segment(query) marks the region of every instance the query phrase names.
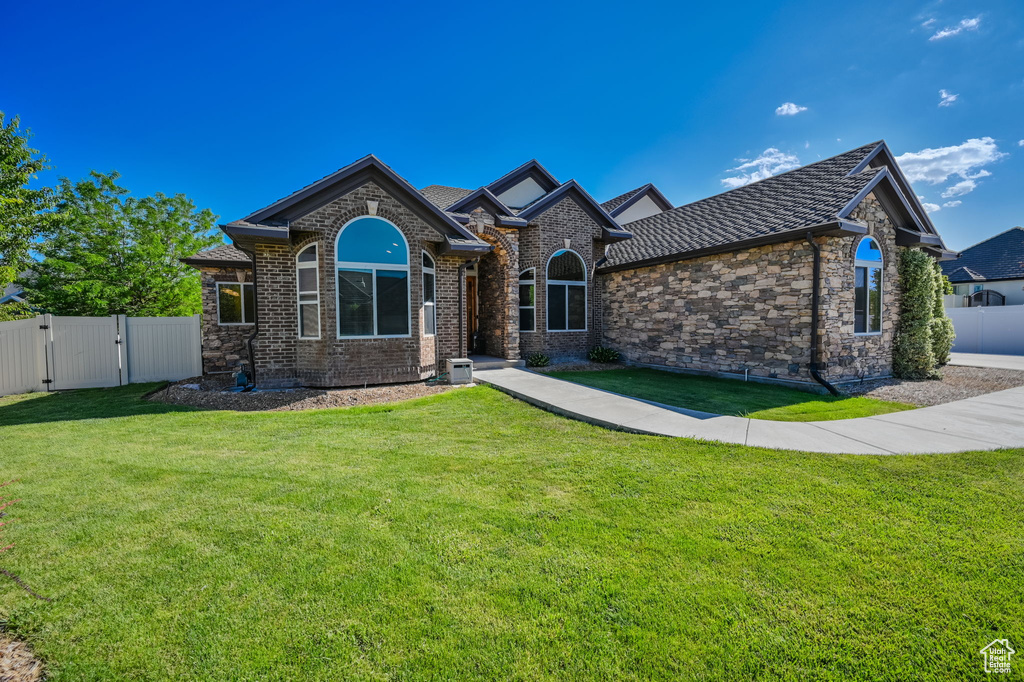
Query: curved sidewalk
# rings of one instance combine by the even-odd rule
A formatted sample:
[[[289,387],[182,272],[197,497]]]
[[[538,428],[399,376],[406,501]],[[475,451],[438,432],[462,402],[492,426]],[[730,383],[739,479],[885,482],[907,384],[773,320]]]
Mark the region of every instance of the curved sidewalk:
[[[768,448],[830,453],[867,454],[919,454],[959,452],[1024,446],[1024,386],[942,405],[871,417],[819,422],[780,422],[711,414],[653,403],[561,380],[523,369],[506,368],[476,371],[474,378],[522,400],[556,413],[593,424],[634,433],[692,438]]]

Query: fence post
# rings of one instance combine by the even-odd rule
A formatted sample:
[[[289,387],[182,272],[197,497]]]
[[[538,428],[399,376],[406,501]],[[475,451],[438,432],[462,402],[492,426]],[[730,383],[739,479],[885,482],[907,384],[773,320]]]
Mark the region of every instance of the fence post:
[[[130,378],[129,356],[127,349],[128,338],[126,319],[126,315],[115,315],[116,321],[116,342],[118,353],[119,375],[119,385],[123,386],[129,383]]]

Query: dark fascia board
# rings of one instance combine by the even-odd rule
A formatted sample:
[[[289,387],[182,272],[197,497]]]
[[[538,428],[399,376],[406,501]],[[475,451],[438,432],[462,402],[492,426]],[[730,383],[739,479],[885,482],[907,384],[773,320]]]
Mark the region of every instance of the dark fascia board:
[[[484,187],[489,190],[496,196],[517,184],[524,178],[528,176],[533,178],[546,192],[550,192],[557,188],[560,184],[535,158],[527,162]]]
[[[648,183],[637,191],[634,195],[624,202],[610,211],[608,215],[615,218],[631,206],[643,199],[644,196],[649,196],[662,211],[666,211],[670,210],[674,207],[662,193],[652,183]]]
[[[446,208],[446,212],[469,213],[476,208],[480,207],[493,215],[512,215],[513,211],[496,197],[487,187],[481,187]]]
[[[474,239],[472,235],[442,210],[428,200],[409,183],[374,155],[369,155],[245,218],[246,222],[259,223],[271,220],[290,222],[371,181],[375,182],[421,218],[444,234],[451,231],[463,238]]]
[[[876,146],[848,175],[854,175],[862,171],[869,166],[875,167],[884,164],[890,172],[894,184],[909,206],[912,206],[918,222],[923,224],[924,231],[938,236],[938,232],[920,201],[900,168],[886,142],[882,139]]]
[[[230,223],[218,226],[232,239],[239,237],[249,237],[258,239],[262,241],[288,241],[290,238],[290,229],[286,226],[255,225]]]
[[[1013,281],[1024,281],[1024,276],[1012,276],[1010,277],[992,277],[994,278],[982,277],[981,279],[959,280],[954,280],[950,279],[951,284],[960,284],[977,283],[990,282]],[[952,259],[943,259],[947,261]]]
[[[481,240],[471,243],[467,243],[460,241],[453,242],[450,238],[446,238],[441,249],[442,253],[449,253],[484,254],[493,250],[493,246]]]
[[[868,226],[845,220],[836,220],[825,223],[803,227],[735,242],[720,244],[684,252],[679,252],[632,262],[613,265],[601,268],[596,272],[605,273],[647,267],[660,264],[689,260],[711,255],[740,251],[755,247],[804,239],[808,233],[818,236],[849,236],[864,235],[868,233]]]
[[[887,190],[909,217],[919,232],[931,234],[935,234],[934,229],[929,230],[927,226],[921,222],[919,214],[909,204],[907,198],[893,180],[889,167],[884,167],[869,181],[865,187],[858,192],[852,200],[837,213],[838,218],[848,218],[854,209],[862,202],[865,197],[881,184],[885,183],[883,188]],[[889,213],[893,213],[892,206],[883,206]]]
[[[937,235],[933,235],[914,231],[903,228],[896,228],[896,242],[898,246],[913,247],[925,246],[936,247],[942,247],[941,239]]]
[[[215,267],[228,268],[251,269],[251,262],[247,261],[214,260],[191,257],[179,259],[183,263],[195,267]]]
[[[588,193],[574,180],[570,180],[538,200],[520,212],[517,216],[528,221],[535,218],[556,204],[564,198],[571,195],[580,199],[579,204],[602,228],[602,237],[604,241],[616,241],[631,238],[633,234],[622,228],[592,196]]]
[[[517,217],[502,215],[495,215],[495,224],[499,226],[519,228],[528,226],[528,221]],[[453,219],[464,225],[471,223],[471,216],[463,213],[454,213],[450,214]]]

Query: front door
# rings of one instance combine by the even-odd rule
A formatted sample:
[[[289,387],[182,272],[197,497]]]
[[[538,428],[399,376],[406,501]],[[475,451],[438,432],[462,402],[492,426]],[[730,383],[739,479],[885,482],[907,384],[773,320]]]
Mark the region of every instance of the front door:
[[[478,329],[477,286],[477,278],[474,276],[466,276],[466,332],[467,336],[466,343],[467,352],[472,354],[475,350],[475,340]]]

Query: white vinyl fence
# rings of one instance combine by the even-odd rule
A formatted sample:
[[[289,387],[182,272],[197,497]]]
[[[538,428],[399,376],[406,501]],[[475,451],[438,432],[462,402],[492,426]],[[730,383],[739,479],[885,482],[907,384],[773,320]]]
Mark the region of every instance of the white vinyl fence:
[[[1024,355],[1024,305],[1007,306],[970,307],[946,309],[947,314],[953,322],[956,333],[954,352]]]
[[[116,386],[132,383],[162,380],[175,380],[200,375],[202,370],[199,316],[170,318],[82,317],[41,315],[30,319],[0,323],[0,395],[37,391]]]

